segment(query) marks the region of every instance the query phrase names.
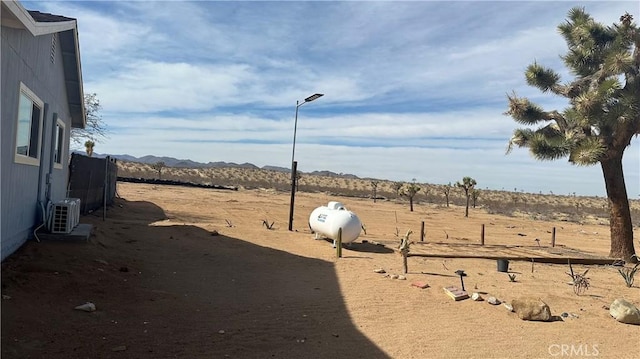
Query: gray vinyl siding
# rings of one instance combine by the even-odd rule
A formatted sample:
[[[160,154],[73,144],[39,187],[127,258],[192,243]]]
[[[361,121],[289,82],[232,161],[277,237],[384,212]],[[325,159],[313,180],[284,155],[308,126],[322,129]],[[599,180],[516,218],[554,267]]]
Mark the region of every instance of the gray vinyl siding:
[[[1,178],[1,259],[3,260],[17,249],[32,236],[33,229],[40,224],[40,202],[45,203],[46,180],[53,154],[52,143],[52,132],[55,128],[54,112],[65,124],[65,140],[63,146],[62,170],[51,165],[51,201],[55,202],[66,197],[69,154],[69,136],[71,128],[71,118],[67,99],[61,48],[58,41],[54,64],[51,60],[51,44],[52,34],[34,37],[27,31],[2,26],[1,32],[1,90],[2,94],[1,113],[1,130],[0,134],[1,158],[0,170]],[[14,162],[16,125],[21,82],[45,103],[43,124],[40,130],[41,141],[39,166],[28,165]],[[38,189],[40,185],[40,198],[38,198]]]

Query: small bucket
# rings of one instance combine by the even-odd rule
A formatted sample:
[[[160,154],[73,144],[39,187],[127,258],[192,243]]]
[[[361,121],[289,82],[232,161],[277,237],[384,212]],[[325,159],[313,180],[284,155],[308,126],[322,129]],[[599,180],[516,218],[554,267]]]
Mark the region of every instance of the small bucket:
[[[509,260],[503,259],[498,259],[497,262],[497,271],[500,272],[508,272],[509,266]]]

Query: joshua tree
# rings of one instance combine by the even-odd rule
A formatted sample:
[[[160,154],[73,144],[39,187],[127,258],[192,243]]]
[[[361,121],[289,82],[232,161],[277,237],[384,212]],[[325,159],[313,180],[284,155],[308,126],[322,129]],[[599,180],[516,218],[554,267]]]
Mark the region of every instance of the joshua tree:
[[[526,98],[519,98],[515,94],[508,96],[509,107],[505,114],[511,116],[517,123],[527,126],[538,125],[536,129],[526,128],[516,129],[509,143],[507,153],[515,146],[528,148],[533,157],[539,160],[554,160],[567,157],[570,164],[581,166],[601,164],[609,204],[610,228],[611,235],[610,256],[636,262],[632,224],[622,164],[623,155],[634,135],[640,134],[640,32],[631,15],[627,13],[620,17],[620,21],[609,26],[598,23],[581,8],[574,8],[568,12],[568,20],[557,27],[568,45],[568,53],[561,58],[575,78],[568,83],[561,83],[559,74],[534,62],[526,69],[526,83],[541,90],[566,98],[570,106],[563,111],[546,111]]]
[[[89,157],[92,157],[95,144],[94,141],[90,140],[88,140],[84,143],[86,152]]]
[[[470,191],[472,191],[477,183],[476,182],[473,178],[469,177],[463,177],[463,178],[462,182],[458,182],[457,181],[456,186],[463,189],[465,193],[466,200],[465,217],[468,217],[468,213],[470,198]]]
[[[373,199],[374,203],[376,203],[377,195],[377,189],[379,182],[379,181],[374,180],[370,182],[373,190]]]
[[[425,197],[425,199],[428,203],[429,198],[428,197],[430,192],[430,188],[427,186],[423,187],[420,189],[422,190]]]
[[[151,167],[158,172],[158,179],[161,179],[161,175],[163,168],[167,167],[163,161],[158,161],[160,162],[153,163]]]
[[[295,191],[297,192],[299,189],[299,182],[302,176],[301,172],[300,171],[296,171],[295,182]]]
[[[476,208],[476,204],[478,199],[480,195],[480,190],[474,189],[470,192],[470,195],[472,200],[472,204],[473,208]]]
[[[442,190],[445,196],[446,202],[446,206],[449,207],[449,197],[452,186],[451,182],[448,183],[448,184],[444,186]]]
[[[395,191],[396,196],[398,196],[400,195],[400,191],[403,185],[403,183],[401,182],[393,182],[392,187]]]
[[[420,190],[421,189],[416,182],[416,179],[413,179],[411,183],[407,184],[406,183],[406,188],[402,189],[401,194],[401,195],[406,197],[409,199],[410,205],[410,210],[412,213],[414,209],[413,206],[413,200],[415,196]]]

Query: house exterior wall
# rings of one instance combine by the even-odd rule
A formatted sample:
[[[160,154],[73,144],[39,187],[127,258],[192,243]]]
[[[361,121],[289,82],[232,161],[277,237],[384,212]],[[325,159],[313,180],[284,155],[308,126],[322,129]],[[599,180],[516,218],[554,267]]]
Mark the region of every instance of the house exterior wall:
[[[26,30],[2,26],[0,47],[1,81],[1,127],[0,138],[1,205],[0,209],[1,221],[1,261],[17,249],[31,237],[35,227],[42,223],[41,203],[46,206],[47,196],[47,177],[51,183],[49,199],[54,202],[66,197],[69,154],[69,137],[71,128],[70,113],[67,98],[61,50],[58,42],[53,63],[51,59],[52,37],[58,34],[48,34],[35,37]],[[37,166],[15,162],[17,118],[21,83],[27,86],[45,105],[43,123],[40,132],[41,142],[39,151],[40,157]],[[62,152],[62,166],[53,166],[52,161],[53,152],[52,133],[56,127],[56,117],[64,123],[64,138]]]

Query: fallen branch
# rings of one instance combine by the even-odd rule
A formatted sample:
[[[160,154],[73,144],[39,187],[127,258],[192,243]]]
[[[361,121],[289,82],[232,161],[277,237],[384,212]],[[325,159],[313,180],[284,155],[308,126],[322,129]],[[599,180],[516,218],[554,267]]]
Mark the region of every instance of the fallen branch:
[[[276,222],[272,222],[269,224],[268,220],[264,219],[266,220],[263,220],[263,224],[268,230],[272,230],[275,223]]]

